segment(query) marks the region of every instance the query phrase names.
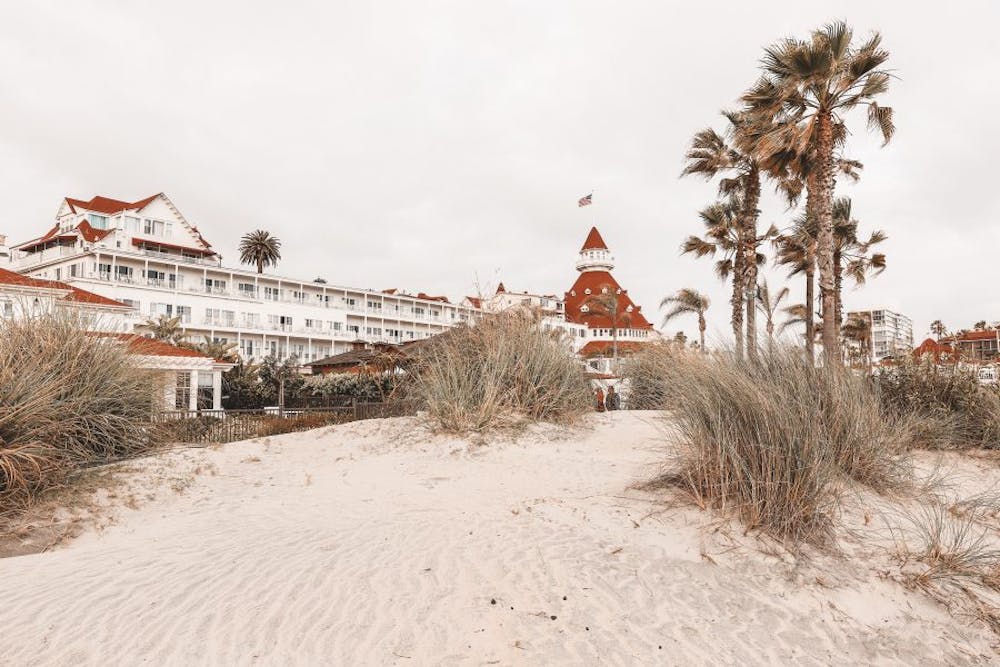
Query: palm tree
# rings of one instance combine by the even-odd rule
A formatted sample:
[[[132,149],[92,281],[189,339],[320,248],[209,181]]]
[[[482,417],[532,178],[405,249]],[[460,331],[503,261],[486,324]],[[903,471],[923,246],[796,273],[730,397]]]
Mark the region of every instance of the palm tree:
[[[804,275],[806,282],[806,300],[796,317],[801,316],[801,322],[806,326],[805,339],[806,357],[812,364],[815,359],[815,271],[816,267],[815,256],[815,239],[813,226],[808,223],[808,216],[804,214],[796,217],[790,230],[774,239],[776,250],[775,263],[789,267],[789,276]]]
[[[987,322],[984,320],[980,320],[974,324],[974,330],[979,331],[983,331],[987,330]]]
[[[881,132],[885,145],[895,131],[892,108],[878,105],[875,99],[887,91],[891,74],[881,68],[890,56],[881,46],[881,37],[877,32],[860,45],[852,46],[853,31],[843,22],[836,22],[814,31],[808,41],[788,38],[766,49],[762,64],[765,73],[743,97],[747,112],[774,123],[774,129],[759,139],[756,146],[759,156],[783,155],[793,146],[796,153],[806,155],[813,166],[806,187],[808,191],[807,211],[817,219],[817,256],[824,313],[836,312],[835,300],[833,203],[838,135],[845,129],[844,116],[859,105],[868,106],[868,126]],[[839,344],[835,317],[825,317],[823,324],[824,355],[829,363],[840,363]]]
[[[190,346],[194,349],[214,359],[229,362],[235,363],[239,358],[237,351],[238,347],[236,343],[221,342],[214,340],[208,336],[204,336],[202,342],[196,345]]]
[[[834,200],[834,237],[835,307],[834,316],[839,326],[842,321],[843,305],[842,287],[845,272],[859,286],[865,283],[868,275],[878,275],[886,268],[886,259],[883,253],[869,253],[872,247],[881,243],[889,237],[880,230],[873,231],[867,240],[862,241],[858,235],[858,221],[852,217],[852,203],[850,198],[843,197]]]
[[[741,146],[752,144],[744,136],[760,133],[759,129],[753,126],[755,118],[747,114],[734,112],[722,112],[729,124],[725,138],[710,127],[695,134],[686,157],[687,164],[681,175],[701,175],[707,180],[725,174],[719,184],[719,196],[737,197],[740,204],[736,226],[737,246],[735,252],[743,258],[734,264],[734,283],[738,283],[744,293],[741,301],[746,305],[746,347],[748,356],[752,359],[756,357],[756,324],[754,303],[757,279],[759,237],[757,229],[761,188],[761,169],[754,152],[741,150]],[[764,237],[776,234],[772,228]]]
[[[242,237],[239,245],[240,261],[245,264],[256,264],[258,273],[263,273],[264,268],[275,265],[281,258],[280,249],[282,241],[263,230],[257,230],[246,234]]]
[[[930,331],[935,335],[937,340],[940,341],[941,337],[945,335],[947,331],[946,327],[941,319],[936,319],[931,323],[930,327]]]
[[[858,343],[858,354],[861,358],[866,369],[870,369],[871,365],[871,348],[872,322],[868,317],[857,315],[851,315],[843,327],[842,331],[845,339],[852,340]]]
[[[616,374],[620,374],[618,348],[618,330],[620,326],[628,326],[631,321],[631,314],[621,309],[622,303],[620,288],[608,283],[598,286],[597,293],[590,295],[583,303],[581,309],[583,318],[600,317],[607,318],[610,323],[612,334],[613,363]]]
[[[774,322],[774,316],[781,304],[789,295],[790,291],[788,287],[784,287],[775,294],[772,295],[766,280],[758,286],[756,304],[759,311],[764,315],[766,323],[766,330],[768,337],[768,350],[769,356],[773,356]]]
[[[705,237],[690,236],[682,245],[682,253],[693,253],[696,257],[713,256],[721,252],[723,257],[715,262],[716,273],[722,281],[732,278],[731,313],[731,321],[735,342],[735,355],[742,359],[744,348],[743,320],[745,293],[741,282],[738,277],[744,274],[742,264],[745,260],[745,255],[739,251],[742,236],[739,226],[739,213],[742,205],[735,195],[704,208],[699,214],[705,228]]]
[[[147,329],[154,339],[161,340],[174,345],[179,345],[185,342],[186,335],[181,325],[181,316],[171,317],[161,314],[155,319],[149,319],[141,325],[141,329]]]
[[[676,317],[683,314],[696,314],[698,318],[700,349],[705,351],[705,334],[706,326],[705,313],[710,304],[709,298],[690,288],[683,288],[673,296],[664,298],[661,302],[660,309],[671,306],[663,320],[662,327]]]

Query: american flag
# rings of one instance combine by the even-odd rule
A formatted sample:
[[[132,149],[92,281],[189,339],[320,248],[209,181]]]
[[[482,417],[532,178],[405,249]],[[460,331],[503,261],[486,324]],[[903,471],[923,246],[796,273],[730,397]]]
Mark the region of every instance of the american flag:
[[[578,207],[584,207],[592,204],[592,193],[583,197],[578,200]]]

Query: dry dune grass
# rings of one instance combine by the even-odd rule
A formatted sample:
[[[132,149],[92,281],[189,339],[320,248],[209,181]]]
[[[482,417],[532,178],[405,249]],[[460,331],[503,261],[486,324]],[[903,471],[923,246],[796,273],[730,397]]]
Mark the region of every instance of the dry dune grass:
[[[135,367],[122,347],[87,333],[79,320],[61,314],[47,314],[31,318],[0,321],[0,514],[26,506],[38,492],[62,480],[66,472],[81,464],[120,459],[148,449],[153,444],[148,426],[153,394],[153,380],[147,373]]]
[[[672,396],[669,416],[680,436],[675,478],[700,504],[736,514],[749,528],[758,528],[792,544],[826,542],[831,535],[844,482],[852,481],[882,492],[905,486],[909,477],[904,448],[910,427],[904,419],[886,421],[877,399],[864,380],[840,369],[813,368],[795,350],[782,351],[754,363],[729,356],[708,358],[697,355],[677,355],[665,369]]]
[[[525,421],[571,422],[591,406],[590,390],[582,368],[567,351],[567,343],[553,331],[546,331],[537,317],[530,313],[513,311],[490,316],[473,327],[461,327],[451,330],[424,348],[412,368],[405,389],[408,396],[424,407],[442,430],[457,432],[475,432]]]

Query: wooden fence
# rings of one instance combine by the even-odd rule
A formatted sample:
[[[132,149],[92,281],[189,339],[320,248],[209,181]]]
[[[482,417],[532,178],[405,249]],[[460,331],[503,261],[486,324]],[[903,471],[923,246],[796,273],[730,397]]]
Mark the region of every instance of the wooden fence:
[[[352,406],[291,409],[270,408],[251,410],[164,411],[154,416],[153,424],[164,440],[178,442],[203,443],[222,443],[286,433],[359,420],[414,415],[417,407],[412,403],[404,401],[382,402],[355,402]]]

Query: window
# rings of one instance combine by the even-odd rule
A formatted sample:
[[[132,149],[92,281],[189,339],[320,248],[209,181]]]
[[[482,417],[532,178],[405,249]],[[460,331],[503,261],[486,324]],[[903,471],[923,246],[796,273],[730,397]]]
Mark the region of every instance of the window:
[[[8,318],[12,318],[14,313],[13,312],[13,303],[10,301],[4,301],[0,306],[0,313],[3,317]]]
[[[125,304],[125,305],[137,310],[140,310],[141,306],[140,302],[138,300],[128,299],[123,298],[120,301]]]
[[[419,307],[415,306],[413,309],[414,315],[419,317],[423,317],[425,314],[425,310],[423,307]]]
[[[311,329],[315,327],[315,320],[307,318],[306,320],[305,318],[305,327],[309,329]]]
[[[166,273],[161,271],[147,270],[145,274],[147,284],[151,286],[157,286],[161,287],[166,285]]]
[[[260,328],[260,313],[241,313],[241,318],[244,326],[248,328]]]
[[[116,266],[115,275],[116,273],[115,279],[122,282],[132,282],[133,271],[133,267],[119,265]]]
[[[190,407],[191,391],[191,373],[187,371],[183,371],[176,374],[175,403],[175,409],[180,410],[188,410]]]
[[[96,229],[102,229],[102,230],[107,228],[107,217],[105,216],[94,214],[87,214],[87,220],[90,225]]]
[[[248,298],[255,298],[257,291],[256,285],[252,283],[238,283],[238,291],[240,296]]]
[[[373,301],[369,301],[368,300],[367,305],[369,309],[374,309],[381,310],[382,304],[379,302]]]
[[[190,323],[191,321],[192,308],[189,306],[177,306],[176,308],[177,316],[181,318],[181,323]]]
[[[129,216],[125,216],[125,224],[124,226],[125,230],[133,234],[138,233],[139,229],[139,218]]]
[[[340,331],[342,331],[342,323],[340,322],[329,322],[331,330],[339,332]]]
[[[304,292],[292,290],[292,297],[293,301],[300,303],[304,303],[306,299],[306,295]]]
[[[280,296],[280,289],[275,287],[264,287],[264,296],[265,300],[279,301]]]
[[[355,334],[359,334],[359,325],[348,325],[347,330],[348,328],[348,331]]]
[[[80,277],[79,265],[75,263],[70,265],[69,269],[71,277]]]
[[[147,235],[154,235],[155,223],[153,220],[145,219],[143,226],[143,233]]]
[[[206,278],[204,281],[205,293],[224,294],[226,287],[226,280],[214,279]]]
[[[348,297],[343,297],[343,300],[345,304],[353,308],[356,304],[356,300],[354,298]]]

